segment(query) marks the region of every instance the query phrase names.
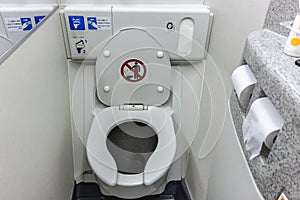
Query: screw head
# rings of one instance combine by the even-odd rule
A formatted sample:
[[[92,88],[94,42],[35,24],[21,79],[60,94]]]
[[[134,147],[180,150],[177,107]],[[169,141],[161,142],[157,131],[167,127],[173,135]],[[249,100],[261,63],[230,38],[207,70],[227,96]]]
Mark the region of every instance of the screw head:
[[[110,51],[106,50],[103,52],[103,54],[105,57],[109,57],[110,55]]]
[[[162,51],[158,51],[157,53],[157,57],[160,58],[162,58],[164,56],[164,52]]]
[[[108,86],[104,86],[103,90],[106,92],[109,92],[110,91],[110,87]]]
[[[158,86],[157,88],[157,92],[162,93],[164,89],[162,86]]]

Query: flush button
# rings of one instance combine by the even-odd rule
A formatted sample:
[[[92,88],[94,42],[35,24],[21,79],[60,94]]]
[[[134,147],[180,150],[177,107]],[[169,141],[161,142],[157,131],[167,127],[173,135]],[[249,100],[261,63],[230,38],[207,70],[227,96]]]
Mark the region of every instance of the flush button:
[[[185,18],[180,22],[179,29],[179,35],[178,42],[177,51],[180,55],[185,56],[191,53],[192,52],[193,42],[193,36],[195,27],[194,20],[191,18]]]

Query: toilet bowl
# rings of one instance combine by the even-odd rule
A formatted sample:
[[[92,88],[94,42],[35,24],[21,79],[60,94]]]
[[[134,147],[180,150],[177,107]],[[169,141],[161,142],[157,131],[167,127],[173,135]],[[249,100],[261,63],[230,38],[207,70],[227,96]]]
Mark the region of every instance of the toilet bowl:
[[[131,28],[122,30],[105,43],[97,58],[95,71],[96,75],[96,91],[98,100],[108,107],[96,110],[94,116],[88,136],[86,146],[87,156],[90,166],[102,184],[112,187],[134,188],[152,186],[164,178],[174,160],[176,151],[176,137],[172,118],[169,113],[160,106],[168,100],[170,95],[170,84],[171,71],[170,58],[163,50],[160,44],[146,30],[134,28]],[[113,194],[119,196],[114,191]]]
[[[172,163],[175,156],[176,148],[176,138],[174,129],[172,119],[166,111],[158,107],[149,107],[148,110],[138,111],[128,111],[120,110],[119,107],[109,107],[96,114],[91,126],[87,142],[87,156],[91,167],[96,175],[106,184],[110,186],[129,186],[151,185],[164,176]],[[107,144],[107,137],[116,125],[119,125],[130,121],[143,123],[150,126],[154,130],[157,135],[157,145],[154,151],[146,162],[143,172],[140,173],[130,174],[119,172],[116,161],[109,150]],[[133,160],[137,158],[134,156]]]

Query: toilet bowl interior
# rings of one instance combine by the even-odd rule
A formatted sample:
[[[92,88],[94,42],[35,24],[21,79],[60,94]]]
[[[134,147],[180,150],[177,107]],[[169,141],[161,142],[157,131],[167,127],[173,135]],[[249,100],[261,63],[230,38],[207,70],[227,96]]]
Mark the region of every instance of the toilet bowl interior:
[[[106,184],[110,186],[132,186],[151,185],[158,181],[165,175],[173,161],[176,151],[176,138],[172,118],[166,111],[158,107],[148,107],[148,110],[134,111],[128,111],[120,110],[119,107],[109,107],[96,114],[91,126],[87,142],[86,150],[89,163],[95,174]]]
[[[144,169],[148,160],[157,147],[158,139],[156,132],[150,126],[143,122],[135,121],[128,121],[120,124],[114,127],[110,132],[107,137],[106,143],[108,151],[110,152],[114,159],[116,163],[119,173],[126,174],[138,174],[144,172]]]

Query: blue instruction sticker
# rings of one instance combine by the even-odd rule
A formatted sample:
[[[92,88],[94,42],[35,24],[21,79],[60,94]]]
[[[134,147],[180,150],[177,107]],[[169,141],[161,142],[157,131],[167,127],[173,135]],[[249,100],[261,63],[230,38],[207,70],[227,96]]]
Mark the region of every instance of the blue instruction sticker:
[[[28,31],[32,29],[33,28],[31,18],[20,18],[22,27],[23,32],[24,31]]]
[[[96,17],[87,17],[88,27],[89,30],[98,30],[97,19]]]
[[[84,17],[82,16],[68,16],[70,27],[71,30],[85,30]]]
[[[46,16],[34,16],[35,23],[36,25],[40,23],[45,17]]]

